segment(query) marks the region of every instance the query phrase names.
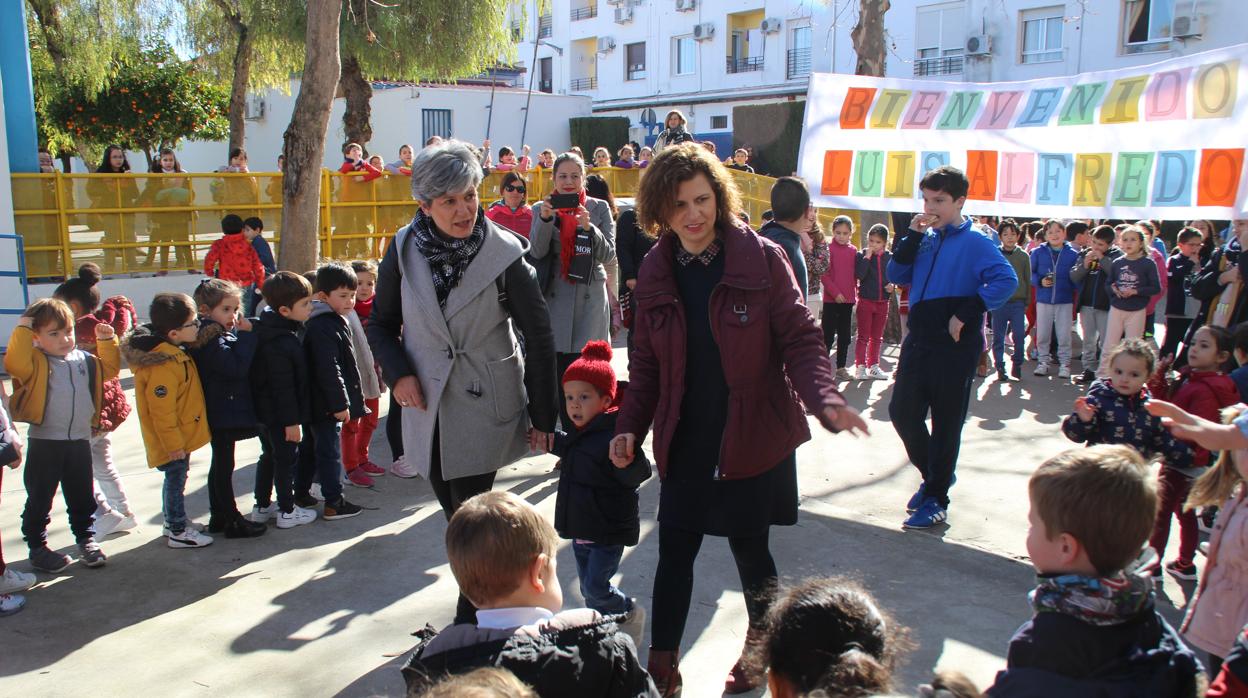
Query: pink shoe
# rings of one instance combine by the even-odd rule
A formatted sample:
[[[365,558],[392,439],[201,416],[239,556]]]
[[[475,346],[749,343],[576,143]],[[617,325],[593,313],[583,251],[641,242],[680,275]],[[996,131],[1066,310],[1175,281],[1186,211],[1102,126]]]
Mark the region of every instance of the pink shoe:
[[[383,476],[387,473],[385,469],[369,461],[366,461],[356,469],[360,470],[373,477],[378,477]]]
[[[395,460],[390,469],[390,473],[397,477],[407,479],[419,477],[420,473],[414,466],[409,466],[403,457],[398,458],[400,459]]]
[[[365,472],[362,468],[358,467],[347,474],[347,479],[350,484],[359,487],[372,487],[375,483],[374,479]]]

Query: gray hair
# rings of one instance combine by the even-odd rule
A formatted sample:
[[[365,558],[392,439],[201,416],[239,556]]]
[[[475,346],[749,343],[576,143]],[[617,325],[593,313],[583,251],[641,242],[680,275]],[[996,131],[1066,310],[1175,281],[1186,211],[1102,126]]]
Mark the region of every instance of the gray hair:
[[[415,157],[412,166],[411,188],[414,199],[427,204],[440,197],[449,194],[458,194],[477,187],[483,179],[483,172],[475,146],[460,140],[452,139],[422,149]]]

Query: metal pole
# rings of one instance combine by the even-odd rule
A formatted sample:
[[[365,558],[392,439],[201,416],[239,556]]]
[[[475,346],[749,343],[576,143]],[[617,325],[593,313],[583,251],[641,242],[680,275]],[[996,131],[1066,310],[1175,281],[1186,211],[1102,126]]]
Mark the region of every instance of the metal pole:
[[[530,77],[530,82],[526,99],[526,105],[524,109],[525,114],[522,126],[522,132],[520,142],[522,144],[526,142],[525,138],[527,131],[527,124],[533,89],[533,81],[536,76],[537,68],[537,55],[540,42],[540,37],[535,37],[533,56],[533,71]],[[539,20],[539,34],[540,32],[540,18]]]
[[[492,75],[491,78],[491,92],[487,118],[487,128],[485,136],[485,140],[489,140],[491,136],[492,118],[495,99],[496,78]]]

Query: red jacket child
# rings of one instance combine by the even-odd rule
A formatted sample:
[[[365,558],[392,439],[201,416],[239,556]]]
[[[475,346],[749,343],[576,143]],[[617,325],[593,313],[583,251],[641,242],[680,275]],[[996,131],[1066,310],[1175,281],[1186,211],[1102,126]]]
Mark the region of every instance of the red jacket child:
[[[109,298],[93,313],[78,318],[75,323],[76,348],[92,353],[96,351],[95,329],[98,324],[108,324],[113,328],[117,336],[122,337],[137,325],[137,314],[131,301],[124,296],[118,295]],[[105,382],[102,387],[102,395],[99,433],[113,432],[130,415],[131,407],[127,401],[124,390],[118,378],[114,378]]]
[[[233,282],[244,288],[253,284],[258,287],[265,281],[265,270],[253,246],[241,232],[241,226],[239,232],[226,232],[221,239],[214,242],[205,258],[204,275]]]

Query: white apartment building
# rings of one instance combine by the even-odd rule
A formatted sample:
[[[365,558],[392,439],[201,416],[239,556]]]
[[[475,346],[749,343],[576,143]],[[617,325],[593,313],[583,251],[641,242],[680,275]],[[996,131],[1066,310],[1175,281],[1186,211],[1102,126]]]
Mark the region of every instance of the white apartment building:
[[[698,139],[714,141],[721,152],[731,144],[733,106],[799,99],[805,95],[810,72],[854,72],[856,59],[850,33],[857,21],[859,0],[548,0],[546,13],[539,15],[534,0],[517,0],[507,18],[517,42],[517,65],[529,71],[534,91],[591,96],[594,116],[627,116],[635,139],[642,143],[658,134],[666,110],[681,109]],[[1248,24],[1248,0],[893,0],[885,22],[889,48],[887,76],[976,81],[1010,81],[1138,65],[1243,42]]]

